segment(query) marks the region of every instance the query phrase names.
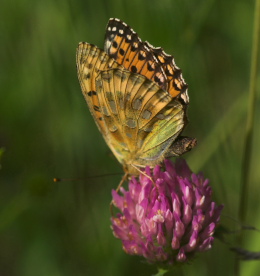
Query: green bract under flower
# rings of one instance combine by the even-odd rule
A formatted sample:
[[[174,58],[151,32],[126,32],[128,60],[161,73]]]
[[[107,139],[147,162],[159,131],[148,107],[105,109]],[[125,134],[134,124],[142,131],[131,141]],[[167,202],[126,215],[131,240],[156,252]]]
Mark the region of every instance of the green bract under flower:
[[[116,217],[112,217],[112,227],[115,237],[121,239],[126,253],[134,255],[140,255],[146,258],[150,262],[161,262],[165,263],[184,262],[194,255],[195,252],[207,250],[211,248],[214,239],[213,234],[220,217],[223,206],[218,206],[212,201],[211,197],[212,191],[208,180],[204,178],[202,174],[193,174],[184,160],[178,160],[175,165],[169,160],[165,160],[165,169],[163,172],[158,165],[153,170],[146,166],[145,173],[148,176],[141,174],[138,179],[133,177],[129,183],[129,190],[127,191],[123,188],[119,189],[123,196],[112,190],[113,203],[121,212]]]

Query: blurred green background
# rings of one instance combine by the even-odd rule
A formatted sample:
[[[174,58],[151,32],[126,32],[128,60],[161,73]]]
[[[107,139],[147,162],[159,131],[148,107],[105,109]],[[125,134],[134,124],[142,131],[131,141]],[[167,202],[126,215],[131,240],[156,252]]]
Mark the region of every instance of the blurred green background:
[[[44,1],[18,0],[1,2],[1,20],[0,31],[1,41],[0,144],[4,149],[1,159],[0,183],[0,276],[19,276],[150,275],[156,272],[156,268],[146,264],[140,258],[126,255],[121,248],[121,242],[113,237],[110,227],[109,205],[111,198],[111,189],[118,185],[122,175],[100,177],[105,174],[122,172],[121,167],[110,152],[92,119],[80,90],[75,67],[75,52],[78,42],[85,41],[103,47],[105,27],[110,16],[119,18],[134,28],[143,40],[147,40],[155,46],[162,46],[167,53],[174,55],[177,65],[182,68],[184,77],[189,86],[190,103],[189,112],[190,123],[184,134],[198,139],[198,146],[184,157],[195,172],[202,171],[210,179],[214,192],[214,200],[225,205],[221,222],[236,232],[242,225],[236,221],[240,188],[241,165],[246,119],[253,23],[254,1],[232,0],[207,1],[175,0],[145,1],[91,0],[48,0]],[[199,255],[181,270],[177,269],[175,275],[232,275],[235,256],[228,248],[234,244],[234,234],[229,234],[228,239],[230,246],[216,240],[212,250]],[[259,182],[260,128],[257,119],[254,135],[247,224],[260,228]],[[260,234],[256,231],[247,231],[244,248],[260,252]],[[260,262],[252,261],[242,263],[242,275],[259,275]],[[97,176],[80,181],[52,182],[53,177],[75,178]],[[258,100],[256,118],[260,117]]]

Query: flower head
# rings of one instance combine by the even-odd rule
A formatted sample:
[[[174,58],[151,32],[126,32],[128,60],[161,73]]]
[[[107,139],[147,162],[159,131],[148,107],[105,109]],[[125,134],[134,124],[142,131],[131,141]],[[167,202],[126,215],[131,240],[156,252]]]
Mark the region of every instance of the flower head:
[[[144,174],[140,174],[139,179],[132,177],[129,183],[129,189],[127,192],[124,188],[120,188],[121,196],[116,191],[112,190],[113,203],[121,212],[111,218],[113,232],[116,237],[122,240],[123,248],[127,254],[140,255],[146,258],[150,262],[161,262],[166,263],[183,262],[190,258],[196,252],[210,249],[214,239],[213,234],[220,217],[223,206],[218,206],[212,201],[211,197],[212,191],[209,185],[209,180],[205,179],[201,173],[197,175],[191,172],[188,166],[184,160],[178,160],[175,165],[169,160],[165,160],[165,171],[161,170],[160,166],[156,166],[153,170],[149,167],[146,167]]]

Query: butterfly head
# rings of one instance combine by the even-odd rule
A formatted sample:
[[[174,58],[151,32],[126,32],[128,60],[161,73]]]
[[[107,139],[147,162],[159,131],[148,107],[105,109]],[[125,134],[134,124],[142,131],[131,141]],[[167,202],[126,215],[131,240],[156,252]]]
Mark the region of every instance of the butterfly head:
[[[171,157],[176,157],[180,156],[189,151],[197,145],[197,140],[198,139],[184,136],[181,136],[177,138],[177,139],[172,145],[166,157],[168,158]]]

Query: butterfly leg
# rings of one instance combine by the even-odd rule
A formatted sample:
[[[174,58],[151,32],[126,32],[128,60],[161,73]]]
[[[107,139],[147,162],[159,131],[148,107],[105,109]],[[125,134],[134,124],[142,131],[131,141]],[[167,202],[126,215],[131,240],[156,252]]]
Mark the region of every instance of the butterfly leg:
[[[152,178],[143,171],[138,168],[138,167],[133,164],[130,165],[132,166],[139,172],[141,172],[139,173],[145,176],[149,179],[150,179],[150,180],[153,184],[155,187],[155,184]]]
[[[128,175],[129,174],[125,173],[120,182],[116,190],[117,194],[119,190],[128,177]],[[112,217],[113,215],[113,200],[111,200],[110,205],[110,211]]]

